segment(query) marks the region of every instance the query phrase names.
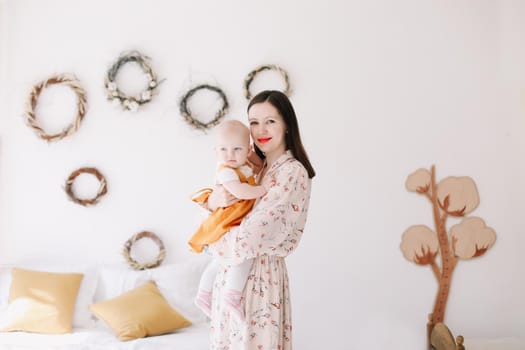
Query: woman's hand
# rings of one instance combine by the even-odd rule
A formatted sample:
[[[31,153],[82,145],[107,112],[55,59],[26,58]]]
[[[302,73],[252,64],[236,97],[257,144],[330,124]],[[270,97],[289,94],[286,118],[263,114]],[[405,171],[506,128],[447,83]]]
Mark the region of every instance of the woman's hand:
[[[239,200],[230,193],[221,185],[218,185],[213,188],[213,191],[208,198],[208,208],[212,211],[220,207],[226,207],[231,205]]]

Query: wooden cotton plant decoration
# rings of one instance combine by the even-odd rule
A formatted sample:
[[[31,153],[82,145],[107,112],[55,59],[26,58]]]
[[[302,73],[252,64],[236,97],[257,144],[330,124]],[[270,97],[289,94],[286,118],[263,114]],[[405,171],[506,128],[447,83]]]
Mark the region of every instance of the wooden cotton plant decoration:
[[[432,165],[430,172],[426,169],[419,169],[409,175],[406,181],[406,188],[410,191],[425,196],[431,204],[434,222],[434,230],[424,225],[415,225],[408,228],[402,235],[401,249],[406,259],[419,265],[429,265],[438,283],[438,292],[436,296],[432,312],[429,316],[429,324],[434,325],[444,321],[445,311],[453,272],[459,259],[469,259],[481,256],[493,245],[496,239],[495,231],[491,228],[486,226],[482,218],[473,216],[466,217],[479,206],[479,196],[475,182],[469,177],[446,177],[436,184],[435,175],[435,167]],[[446,224],[449,217],[463,218],[460,223],[452,226],[448,233]],[[441,261],[438,265],[438,255]]]

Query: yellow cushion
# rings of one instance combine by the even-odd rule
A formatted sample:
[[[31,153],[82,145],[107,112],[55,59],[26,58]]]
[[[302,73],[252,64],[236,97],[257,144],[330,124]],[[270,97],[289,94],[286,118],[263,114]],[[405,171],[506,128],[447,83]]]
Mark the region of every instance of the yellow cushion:
[[[72,320],[76,299],[83,276],[81,273],[53,273],[13,268],[11,285],[6,319],[2,331],[20,331],[57,334],[68,333],[72,331]]]
[[[130,340],[150,336],[168,333],[192,324],[168,304],[152,280],[142,286],[114,298],[91,305],[90,308],[95,315],[106,323],[120,340]]]

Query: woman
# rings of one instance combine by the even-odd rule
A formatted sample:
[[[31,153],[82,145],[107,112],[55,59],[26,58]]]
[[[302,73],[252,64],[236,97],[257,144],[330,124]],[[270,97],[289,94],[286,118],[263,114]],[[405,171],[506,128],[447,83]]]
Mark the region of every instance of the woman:
[[[214,257],[220,259],[222,266],[214,283],[211,324],[211,350],[291,350],[291,317],[287,270],[284,258],[296,248],[300,240],[306,220],[311,186],[311,179],[315,176],[315,172],[302,145],[296,116],[289,99],[281,91],[263,91],[255,96],[250,102],[248,108],[249,125],[256,152],[265,160],[257,178],[258,183],[269,189],[267,193],[257,201],[249,215],[244,218],[240,226],[233,228],[218,241],[208,247]],[[238,264],[247,259],[254,259],[243,294],[245,322],[238,322],[237,318],[231,317],[227,309],[220,304],[223,283],[229,271],[229,266]],[[209,198],[208,205],[210,210],[230,205],[234,200],[223,188],[216,188]]]

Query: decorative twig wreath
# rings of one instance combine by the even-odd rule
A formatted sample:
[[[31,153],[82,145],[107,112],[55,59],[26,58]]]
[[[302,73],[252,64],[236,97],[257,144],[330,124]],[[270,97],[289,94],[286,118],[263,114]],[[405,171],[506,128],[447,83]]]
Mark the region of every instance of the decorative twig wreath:
[[[120,104],[126,109],[132,111],[136,111],[140,105],[150,102],[159,83],[157,80],[157,76],[149,64],[149,57],[143,55],[137,51],[130,51],[122,53],[114,64],[110,68],[107,73],[105,80],[105,87],[108,99],[112,101]],[[148,81],[148,87],[137,96],[130,96],[122,92],[115,81],[119,70],[126,64],[131,62],[136,62],[145,73]]]
[[[126,260],[131,267],[136,270],[142,270],[156,267],[161,264],[165,257],[165,248],[163,243],[161,239],[155,234],[151,232],[147,231],[143,231],[134,235],[126,241],[124,245],[123,254]],[[154,241],[154,243],[158,246],[159,250],[158,256],[152,261],[143,263],[138,263],[135,259],[131,257],[131,249],[135,242],[143,238],[148,238]]]
[[[86,103],[87,105],[86,93],[80,84],[79,80],[72,74],[63,74],[53,76],[45,80],[40,82],[33,87],[29,97],[26,114],[28,124],[36,133],[39,137],[49,142],[52,141],[56,141],[74,133],[78,129],[83,118],[86,112]],[[62,132],[55,134],[48,134],[37,122],[37,118],[35,111],[38,101],[38,99],[43,90],[51,85],[64,85],[69,87],[73,90],[77,97],[77,113],[75,121],[62,130]]]
[[[246,99],[250,100],[252,96],[250,90],[250,86],[258,73],[267,70],[272,70],[278,72],[281,76],[284,81],[285,85],[285,90],[282,92],[289,96],[291,92],[291,90],[288,75],[286,71],[282,68],[276,65],[261,65],[256,68],[247,75],[244,82],[244,92]]]
[[[65,190],[69,198],[75,203],[85,206],[89,206],[94,205],[98,202],[101,197],[107,193],[107,184],[106,180],[102,174],[95,168],[86,167],[78,169],[71,173],[69,177],[66,182]],[[88,199],[80,199],[76,197],[72,190],[72,186],[75,180],[79,175],[84,173],[91,174],[96,177],[100,184],[97,194],[95,197]]]
[[[225,115],[228,109],[229,105],[225,94],[220,88],[206,84],[202,84],[195,87],[189,90],[182,98],[180,102],[180,112],[187,122],[193,127],[197,129],[204,130],[208,129],[219,124],[221,120]],[[213,119],[206,123],[200,121],[193,117],[191,111],[188,107],[188,102],[198,90],[209,90],[217,93],[222,101],[222,106],[216,113]]]

